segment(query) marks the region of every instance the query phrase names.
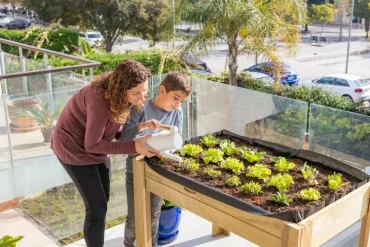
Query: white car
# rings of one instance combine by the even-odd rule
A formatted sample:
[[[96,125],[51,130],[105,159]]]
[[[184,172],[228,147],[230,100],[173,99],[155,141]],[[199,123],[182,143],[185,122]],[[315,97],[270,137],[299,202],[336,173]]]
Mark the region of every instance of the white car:
[[[103,41],[103,39],[102,35],[98,32],[87,32],[85,33],[81,33],[79,34],[85,41],[89,43],[90,46],[101,46]]]
[[[248,72],[252,77],[253,78],[257,80],[258,80],[268,83],[273,83],[274,80],[268,75],[263,73],[257,72],[249,72],[248,70]]]
[[[356,103],[364,101],[370,101],[370,83],[366,80],[361,77],[353,75],[345,74],[333,74],[326,76],[307,82],[303,82],[305,81],[300,82],[300,86],[314,87],[318,87],[328,92],[335,94],[340,95]]]
[[[0,14],[0,25],[1,27],[5,27],[9,22],[10,24],[11,19],[6,15],[2,14]]]

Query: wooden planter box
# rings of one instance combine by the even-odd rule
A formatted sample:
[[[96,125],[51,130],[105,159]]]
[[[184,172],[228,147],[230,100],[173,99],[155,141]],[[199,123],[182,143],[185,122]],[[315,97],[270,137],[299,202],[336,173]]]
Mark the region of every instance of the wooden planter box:
[[[216,236],[222,233],[228,235],[232,232],[262,247],[272,247],[289,246],[287,247],[319,246],[327,241],[357,221],[362,219],[359,246],[364,247],[369,245],[370,217],[369,210],[370,182],[366,184],[298,223],[293,223],[280,220],[275,218],[251,214],[218,201],[203,194],[198,193],[160,175],[151,169],[145,162],[142,155],[134,160],[134,188],[135,207],[136,241],[138,247],[148,247],[152,245],[151,235],[150,192],[154,193],[203,218],[213,223],[212,232],[212,236]]]

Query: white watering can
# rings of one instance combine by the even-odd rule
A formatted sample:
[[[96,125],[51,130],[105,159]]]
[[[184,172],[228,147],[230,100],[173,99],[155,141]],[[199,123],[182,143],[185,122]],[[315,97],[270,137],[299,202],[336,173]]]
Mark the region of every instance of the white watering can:
[[[183,144],[183,140],[181,135],[178,133],[178,129],[176,126],[164,125],[160,125],[158,129],[161,129],[162,131],[158,133],[152,135],[152,138],[151,138],[146,142],[148,146],[160,152],[160,155],[168,158],[178,162],[182,162],[182,158],[179,156],[173,154],[169,151],[176,150],[177,150],[181,148]]]

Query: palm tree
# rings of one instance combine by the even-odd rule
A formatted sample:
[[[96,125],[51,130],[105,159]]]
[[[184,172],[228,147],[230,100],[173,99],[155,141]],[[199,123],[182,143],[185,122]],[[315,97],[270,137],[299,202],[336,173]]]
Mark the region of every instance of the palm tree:
[[[279,61],[276,52],[276,43],[281,39],[287,46],[288,50],[294,54],[300,41],[300,34],[299,29],[296,24],[300,24],[303,14],[304,0],[180,0],[177,10],[177,14],[182,20],[197,23],[202,23],[203,29],[189,41],[183,48],[183,53],[189,53],[206,54],[218,40],[224,41],[228,46],[229,85],[237,85],[237,56],[244,52],[261,55],[275,62]]]

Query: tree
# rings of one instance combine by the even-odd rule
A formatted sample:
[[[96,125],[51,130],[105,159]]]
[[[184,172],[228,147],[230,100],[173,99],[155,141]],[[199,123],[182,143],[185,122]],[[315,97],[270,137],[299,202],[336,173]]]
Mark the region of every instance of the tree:
[[[316,20],[320,22],[322,25],[320,36],[321,37],[322,35],[324,24],[334,21],[334,19],[338,11],[339,10],[335,9],[333,4],[327,3],[325,4],[317,5],[313,5],[311,6],[312,10],[310,11],[309,16],[312,20]]]
[[[306,7],[307,5],[306,11],[309,12],[310,12],[312,4],[313,5],[318,5],[327,3],[331,3],[333,4],[339,0],[334,1],[334,0],[327,1],[329,0],[307,0]],[[307,16],[305,24],[305,30],[307,33],[308,29],[309,19]],[[309,15],[308,12],[307,15]]]
[[[15,11],[16,7],[18,4],[22,4],[23,2],[23,0],[1,0],[0,2],[4,4],[10,4],[12,8],[13,19],[14,17],[15,19]]]
[[[136,32],[143,19],[147,19],[148,17],[143,6],[148,2],[141,0],[58,0],[24,0],[26,6],[37,11],[44,20],[55,20],[62,19],[62,24],[76,25],[83,24],[85,27],[92,26],[101,33],[105,41],[105,48],[107,52],[111,52],[114,43],[119,36],[132,32]]]
[[[263,55],[273,61],[277,61],[276,48],[276,44],[279,39],[283,40],[287,45],[289,51],[293,51],[297,46],[300,40],[299,30],[295,25],[301,23],[302,15],[303,1],[287,0],[236,0],[232,1],[226,0],[181,0],[178,6],[176,16],[180,16],[181,20],[197,23],[202,23],[203,27],[199,34],[190,39],[183,49],[183,54],[191,53],[206,54],[216,41],[221,40],[227,44],[228,50],[229,84],[233,85],[237,85],[237,56],[244,52]]]
[[[139,25],[137,32],[144,40],[149,40],[149,46],[155,46],[156,43],[160,41],[166,41],[170,40],[173,36],[173,26],[174,24],[172,16],[172,6],[169,0],[152,0],[147,2],[144,6],[145,11],[149,18],[144,19],[142,25]]]
[[[369,36],[369,31],[370,13],[370,0],[355,0],[354,9],[354,16],[362,18],[366,19],[365,20],[365,26],[366,38],[370,37]],[[351,19],[350,21],[352,21]]]

